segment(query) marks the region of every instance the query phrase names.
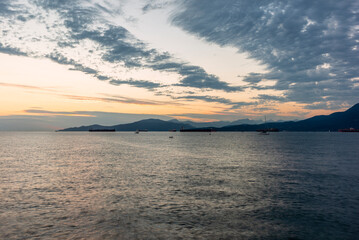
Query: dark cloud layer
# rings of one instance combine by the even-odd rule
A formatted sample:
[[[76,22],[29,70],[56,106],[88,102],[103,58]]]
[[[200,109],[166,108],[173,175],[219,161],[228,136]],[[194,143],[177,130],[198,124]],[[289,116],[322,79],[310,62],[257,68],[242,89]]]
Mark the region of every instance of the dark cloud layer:
[[[24,56],[28,55],[17,48],[12,47],[8,46],[4,46],[1,42],[0,45],[0,52],[3,53],[11,55]]]
[[[283,91],[284,95],[280,97],[263,93],[253,99],[258,103],[265,101],[287,102],[292,101],[307,104],[307,109],[317,109],[322,108],[331,109],[345,103],[349,105],[359,102],[359,15],[359,2],[355,0],[340,1],[328,0],[299,0],[295,1],[269,0],[211,0],[182,0],[173,11],[172,23],[188,32],[209,42],[224,46],[232,46],[254,58],[267,67],[268,72],[264,74],[254,72],[242,78],[247,85],[243,87],[233,86],[206,71],[201,67],[177,59],[169,53],[150,48],[146,43],[138,39],[122,26],[111,24],[105,20],[102,14],[116,14],[107,1],[94,4],[81,0],[29,0],[23,6],[20,1],[1,0],[0,5],[0,23],[6,22],[8,27],[35,19],[46,23],[48,30],[60,28],[65,30],[54,31],[55,37],[45,40],[54,42],[58,45],[51,53],[40,56],[19,47],[19,42],[12,44],[8,41],[4,43],[0,37],[0,52],[13,55],[46,57],[61,64],[69,65],[70,69],[83,72],[114,85],[124,84],[153,91],[166,87],[175,87],[194,88],[204,90],[221,90],[227,92],[243,91],[246,87],[261,91],[273,89]],[[178,83],[170,85],[144,79],[118,79],[107,75],[99,70],[96,64],[85,64],[66,55],[64,49],[77,49],[84,42],[96,43],[96,48],[87,50],[100,53],[102,64],[117,64],[131,70],[146,69],[178,74]],[[142,13],[169,6],[171,1],[147,1],[143,3]],[[208,102],[219,102],[235,108],[252,103],[239,103],[213,96],[206,96],[201,99]],[[47,21],[47,17],[55,12],[61,17],[55,22]],[[276,80],[275,86],[267,86],[260,83],[264,80]],[[0,36],[6,36],[12,27],[0,31]],[[43,40],[40,36],[32,36],[37,41]],[[21,32],[14,34],[20,40]],[[198,96],[191,94],[193,100]],[[30,3],[33,8],[27,8]]]
[[[259,94],[257,98],[256,96],[256,99],[271,101],[277,101],[281,102],[286,100],[286,98],[285,97],[277,96],[270,95],[266,94]]]
[[[101,14],[103,12],[112,13],[110,9],[101,4],[83,5],[87,1],[73,0],[34,0],[27,2],[40,10],[50,14],[50,11],[55,12],[61,17],[61,21],[56,23],[54,26],[48,24],[47,29],[55,29],[58,27],[64,27],[68,32],[66,36],[54,36],[53,41],[57,42],[58,48],[46,56],[58,63],[72,66],[71,70],[76,70],[81,71],[87,74],[91,74],[101,80],[110,80],[113,85],[127,84],[141,88],[152,89],[167,86],[146,80],[122,80],[110,78],[101,74],[94,66],[86,66],[74,60],[64,56],[60,53],[63,48],[73,48],[74,50],[84,41],[90,41],[97,44],[100,49],[93,49],[93,51],[99,50],[103,62],[120,64],[127,68],[149,69],[177,73],[179,76],[179,86],[205,89],[212,90],[221,90],[229,92],[242,90],[240,88],[229,86],[226,82],[222,81],[216,76],[208,73],[202,68],[198,66],[193,66],[185,62],[181,62],[166,52],[161,52],[155,49],[149,48],[147,44],[137,39],[125,28],[121,26],[108,23]],[[24,6],[17,5],[9,1],[3,1],[0,5],[0,13],[3,17],[7,14],[11,14],[16,15],[12,21],[25,22],[30,19],[29,14],[19,11],[27,8]],[[0,51],[9,54],[25,54],[10,46],[3,46],[0,39]],[[142,8],[144,12],[154,9],[164,7],[167,3],[162,3],[150,2]],[[40,16],[44,22],[46,22],[46,16]]]
[[[148,0],[148,3],[143,6],[142,9],[143,13],[147,13],[153,10],[162,9],[171,4],[170,1],[162,1],[152,0]]]
[[[0,14],[3,15],[10,15],[15,13],[18,11],[13,10],[11,7],[11,1],[13,0],[1,0],[0,5]]]
[[[235,87],[229,86],[226,82],[220,81],[218,77],[214,75],[206,73],[204,69],[200,67],[186,64],[182,63],[170,62],[164,62],[162,63],[155,63],[150,66],[152,69],[160,71],[174,72],[179,74],[183,77],[180,83],[175,85],[178,86],[191,87],[205,89],[214,89],[223,90],[227,92],[241,91],[244,90],[240,87]]]
[[[232,101],[226,98],[218,97],[214,96],[210,96],[206,95],[207,96],[193,95],[189,95],[187,96],[183,96],[175,98],[176,99],[184,99],[190,101],[199,100],[212,103],[218,103],[227,105],[231,106],[231,109],[238,109],[244,106],[253,105],[257,103],[253,102],[238,102]]]
[[[149,90],[152,90],[157,88],[162,87],[162,85],[158,83],[153,82],[144,80],[135,80],[132,79],[128,80],[111,80],[110,83],[114,85],[120,85],[124,84],[133,86],[141,88],[145,88]]]
[[[18,115],[0,116],[0,131],[4,130],[9,131],[52,131],[65,128],[85,125],[100,124],[109,126],[117,124],[131,123],[132,122],[144,119],[154,118],[164,120],[169,120],[173,118],[165,116],[146,114],[140,114],[120,113],[112,112],[90,111],[51,111],[43,109],[29,109],[24,112],[32,115]]]
[[[356,103],[359,99],[359,87],[351,79],[359,77],[359,17],[359,2],[354,0],[341,1],[321,0],[316,1],[308,0],[287,1],[275,0],[263,0],[259,1],[247,0],[215,0],[211,1],[201,0],[194,1],[184,0],[174,13],[172,23],[177,26],[208,41],[224,46],[234,46],[240,51],[249,53],[250,57],[258,60],[267,66],[269,73],[265,74],[252,73],[243,79],[253,88],[262,89],[257,85],[262,79],[277,80],[277,84],[272,87],[265,87],[286,91],[286,98],[276,100],[304,102],[302,103],[333,101]]]

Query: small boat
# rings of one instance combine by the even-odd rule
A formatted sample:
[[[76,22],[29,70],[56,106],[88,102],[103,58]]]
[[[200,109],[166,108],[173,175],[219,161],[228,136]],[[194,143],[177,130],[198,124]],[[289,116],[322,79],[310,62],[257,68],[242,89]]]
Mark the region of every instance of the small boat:
[[[260,130],[258,131],[260,135],[269,135],[269,132],[266,130]]]

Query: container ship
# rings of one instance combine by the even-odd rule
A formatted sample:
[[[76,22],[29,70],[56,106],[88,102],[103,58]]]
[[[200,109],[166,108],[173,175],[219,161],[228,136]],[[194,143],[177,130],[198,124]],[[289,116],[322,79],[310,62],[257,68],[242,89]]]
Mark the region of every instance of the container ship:
[[[89,129],[89,132],[114,132],[117,130],[113,129]]]
[[[275,128],[267,128],[265,129],[258,129],[255,131],[260,132],[279,132],[279,129]]]

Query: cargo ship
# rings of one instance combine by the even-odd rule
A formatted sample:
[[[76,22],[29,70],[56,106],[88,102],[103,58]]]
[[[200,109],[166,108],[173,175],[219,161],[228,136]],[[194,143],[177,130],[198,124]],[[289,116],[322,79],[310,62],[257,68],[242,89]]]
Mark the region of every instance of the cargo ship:
[[[204,129],[180,129],[180,132],[216,132],[216,130],[211,128],[208,128]]]
[[[89,132],[114,132],[117,130],[113,129],[89,129]]]
[[[279,132],[279,129],[275,128],[267,128],[265,129],[258,129],[255,131],[260,132]]]

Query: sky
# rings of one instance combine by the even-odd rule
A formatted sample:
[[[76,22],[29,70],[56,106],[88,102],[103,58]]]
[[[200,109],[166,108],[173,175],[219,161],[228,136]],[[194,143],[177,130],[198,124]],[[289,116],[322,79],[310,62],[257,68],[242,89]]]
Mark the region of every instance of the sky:
[[[68,127],[93,124],[114,125],[148,118],[190,120],[203,122],[224,120],[229,121],[240,119],[294,120],[345,110],[359,101],[359,2],[355,0],[299,0],[293,1],[271,0],[60,0],[0,0],[0,130],[54,130]]]

